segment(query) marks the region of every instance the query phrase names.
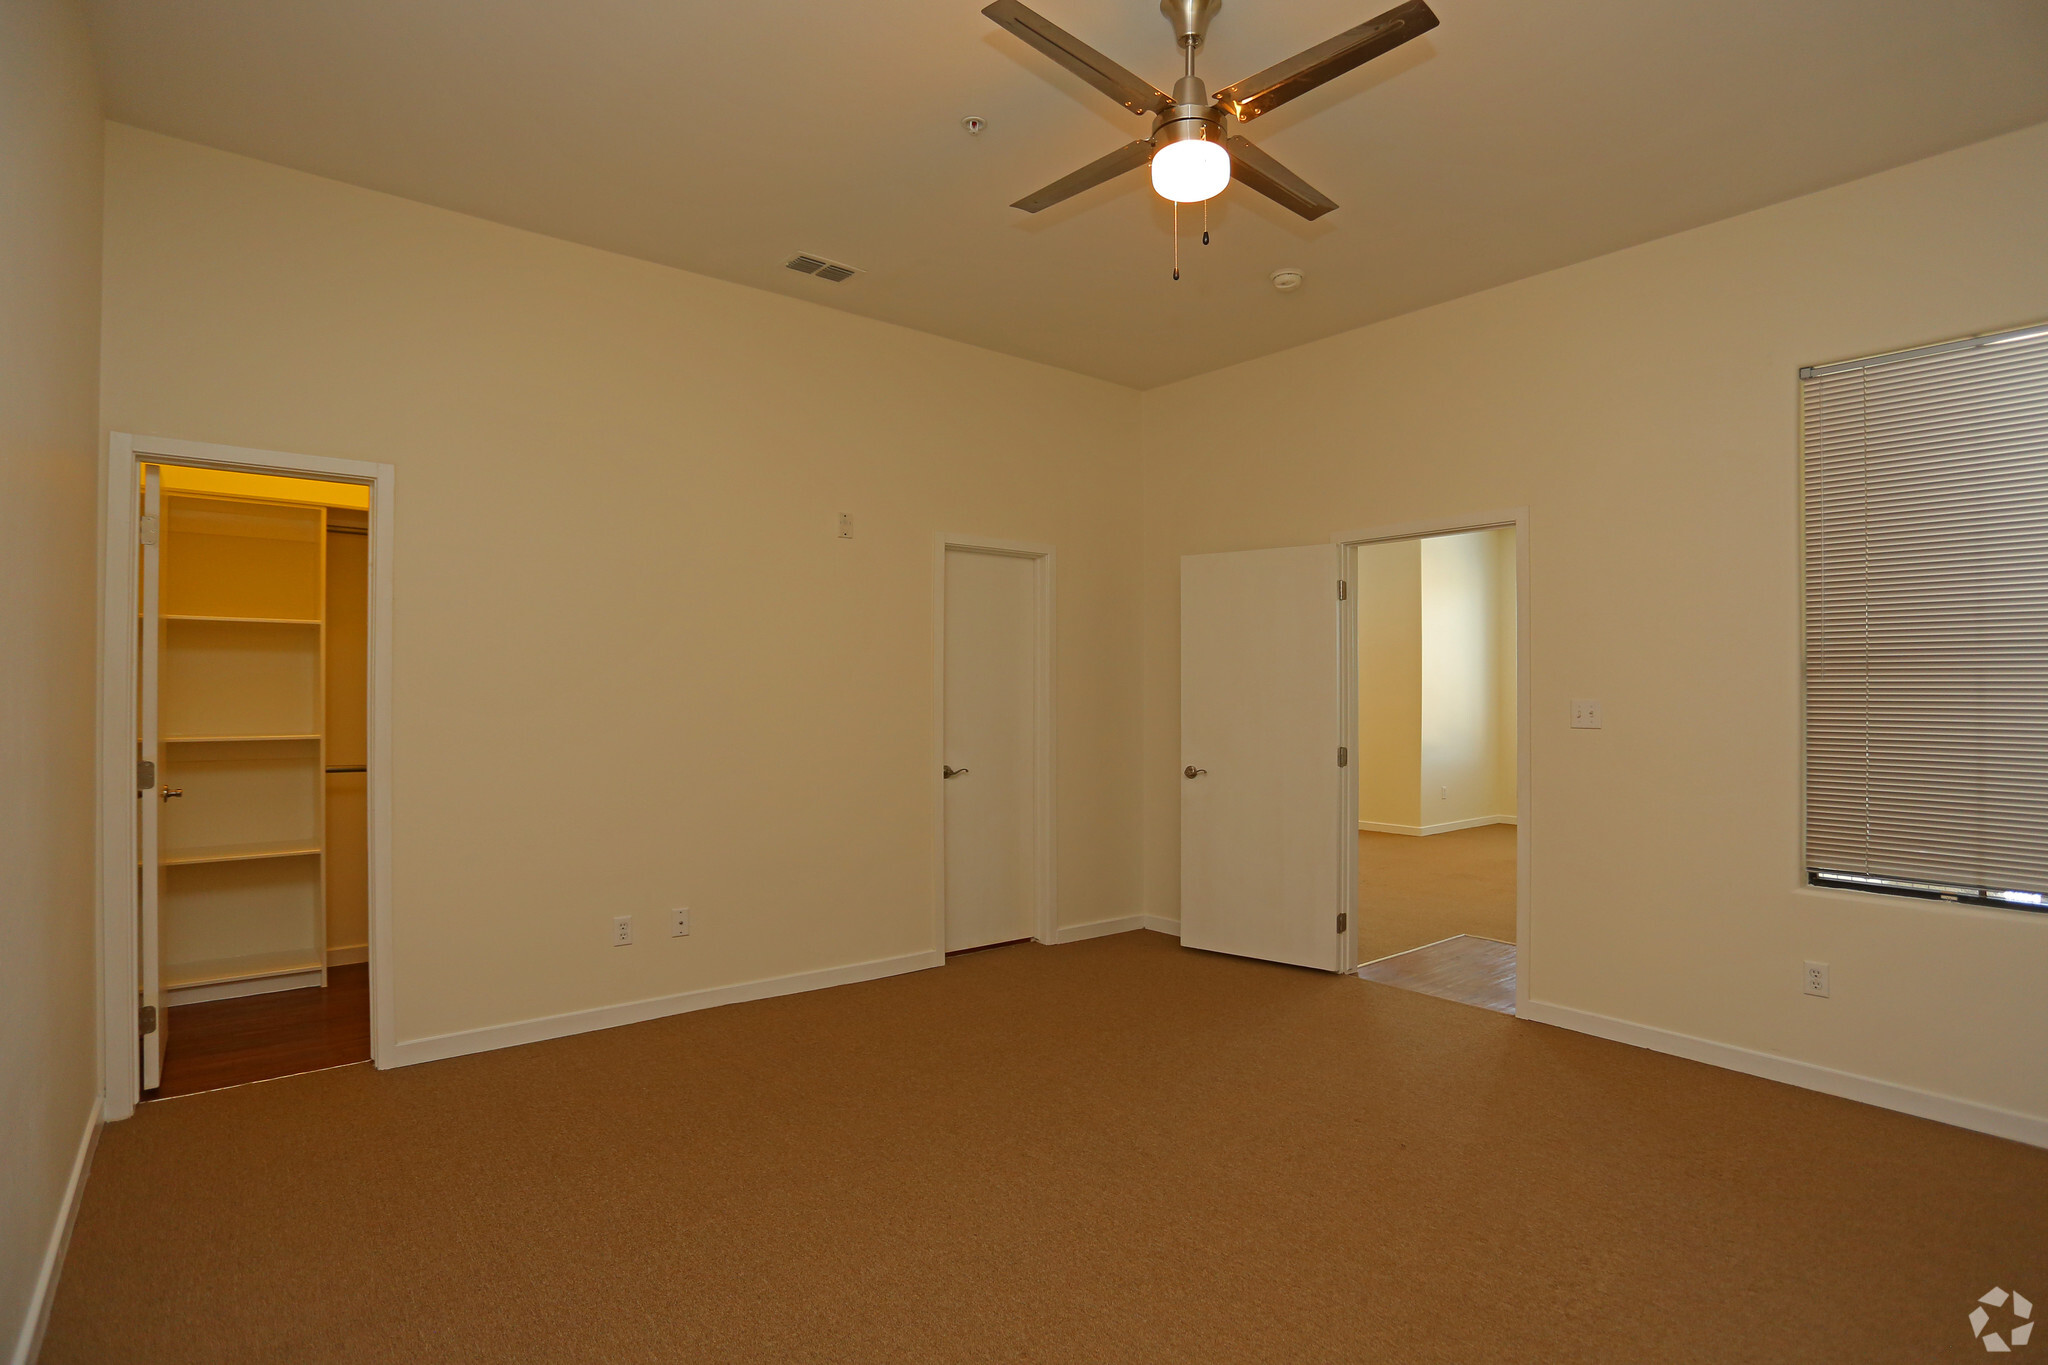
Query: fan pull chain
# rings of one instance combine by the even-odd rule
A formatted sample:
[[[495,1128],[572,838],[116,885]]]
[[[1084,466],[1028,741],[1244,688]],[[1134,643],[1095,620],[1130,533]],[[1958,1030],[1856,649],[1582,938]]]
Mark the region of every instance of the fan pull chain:
[[[1180,278],[1180,271],[1178,265],[1178,201],[1174,201],[1172,212],[1172,238],[1173,242],[1172,253],[1173,264],[1172,279],[1177,282]]]
[[[1206,246],[1210,244],[1210,236],[1208,224],[1208,214],[1209,200],[1203,200],[1203,222],[1202,245]]]

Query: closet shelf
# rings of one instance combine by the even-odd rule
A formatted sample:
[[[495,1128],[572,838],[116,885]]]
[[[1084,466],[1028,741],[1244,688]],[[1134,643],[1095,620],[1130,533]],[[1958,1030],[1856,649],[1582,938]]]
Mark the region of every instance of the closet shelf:
[[[319,618],[282,618],[242,616],[185,614],[162,613],[161,619],[165,621],[213,622],[318,626],[323,623]]]
[[[301,949],[165,965],[162,969],[162,988],[169,990],[320,970],[324,963],[322,958]]]
[[[320,739],[319,733],[299,733],[295,734],[256,734],[244,735],[224,734],[202,735],[166,735],[161,737],[163,743],[235,743],[301,741]]]
[[[189,865],[317,855],[323,851],[319,841],[292,840],[206,846],[164,850],[161,861],[166,866]]]

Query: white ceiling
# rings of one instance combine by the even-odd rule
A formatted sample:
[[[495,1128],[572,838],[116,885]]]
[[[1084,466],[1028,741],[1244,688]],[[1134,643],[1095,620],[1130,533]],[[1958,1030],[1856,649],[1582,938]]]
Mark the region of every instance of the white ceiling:
[[[701,0],[92,0],[111,117],[142,127],[481,217],[845,309],[1144,389],[2048,120],[2048,2],[2022,0],[1434,0],[1442,27],[1244,129],[1343,207],[1311,225],[1235,185],[1211,209],[1212,246],[1199,247],[1199,210],[1182,215],[1182,281],[1169,279],[1169,213],[1139,172],[1033,217],[1006,207],[1014,199],[1145,132],[1149,127],[980,16],[977,0],[755,0],[714,5]],[[1225,0],[1201,62],[1212,90],[1364,20],[1394,0]],[[1170,28],[1151,0],[1030,0],[1048,17],[1164,87],[1177,72]],[[783,269],[799,250],[845,260],[868,273],[834,286]],[[1279,296],[1266,279],[1283,265],[1307,271],[1303,289]],[[959,126],[970,113],[989,120],[979,138]]]

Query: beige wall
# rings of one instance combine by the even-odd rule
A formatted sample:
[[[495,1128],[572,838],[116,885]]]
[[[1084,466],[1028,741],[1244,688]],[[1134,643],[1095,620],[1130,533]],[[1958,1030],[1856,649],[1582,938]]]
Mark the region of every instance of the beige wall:
[[[1423,708],[1420,685],[1423,640],[1420,547],[1415,540],[1359,546],[1354,580],[1357,615],[1359,699],[1358,737],[1359,822],[1410,829],[1420,825],[1420,774]]]
[[[2037,127],[1844,186],[1146,394],[1147,911],[1171,917],[1176,908],[1176,565],[1181,554],[1326,542],[1334,532],[1528,506],[1532,652],[1532,936],[1524,967],[1536,999],[2048,1118],[2047,916],[1806,889],[1801,880],[1795,491],[1797,367],[2048,318],[2048,127]],[[1801,995],[1801,960],[1832,962],[1832,999]],[[1573,696],[1604,700],[1604,730],[1568,729]],[[1286,441],[1273,440],[1273,413],[1288,413]],[[1260,451],[1256,479],[1242,465],[1246,449]]]
[[[93,703],[95,672],[96,423],[102,127],[83,11],[62,0],[11,0],[0,8],[0,478],[0,741],[0,1352],[16,1349],[66,1186],[98,1091],[93,864]]]
[[[1353,578],[1358,628],[1358,816],[1361,826],[1388,833],[1419,834],[1516,813],[1514,531],[1499,529],[1359,546]]]
[[[1512,577],[1503,596],[1500,562],[1513,559],[1513,530],[1497,529],[1426,538],[1419,542],[1422,632],[1422,738],[1419,776],[1421,824],[1424,829],[1514,815],[1514,731],[1502,725],[1503,698],[1514,696],[1513,648],[1502,654],[1502,620],[1513,617]],[[1504,788],[1510,795],[1504,805],[1499,797]]]
[[[1059,547],[1059,916],[1073,925],[1137,910],[1137,403],[1128,390],[862,318],[487,223],[119,126],[109,127],[104,423],[113,429],[395,464],[394,888],[397,1033],[402,1040],[921,952],[933,948],[933,572],[939,532],[1050,542]],[[609,946],[612,916],[636,915],[636,946]],[[668,937],[667,909],[692,906],[693,935]],[[839,512],[854,515],[855,538],[836,537]]]

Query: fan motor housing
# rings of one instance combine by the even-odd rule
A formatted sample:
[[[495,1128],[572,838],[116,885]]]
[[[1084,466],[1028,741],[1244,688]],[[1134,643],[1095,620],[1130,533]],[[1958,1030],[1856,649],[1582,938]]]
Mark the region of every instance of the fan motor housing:
[[[1224,111],[1209,102],[1205,86],[1199,77],[1187,75],[1176,82],[1173,94],[1174,102],[1167,110],[1156,116],[1151,140],[1156,148],[1180,141],[1195,140],[1223,141],[1225,136],[1223,127]]]

